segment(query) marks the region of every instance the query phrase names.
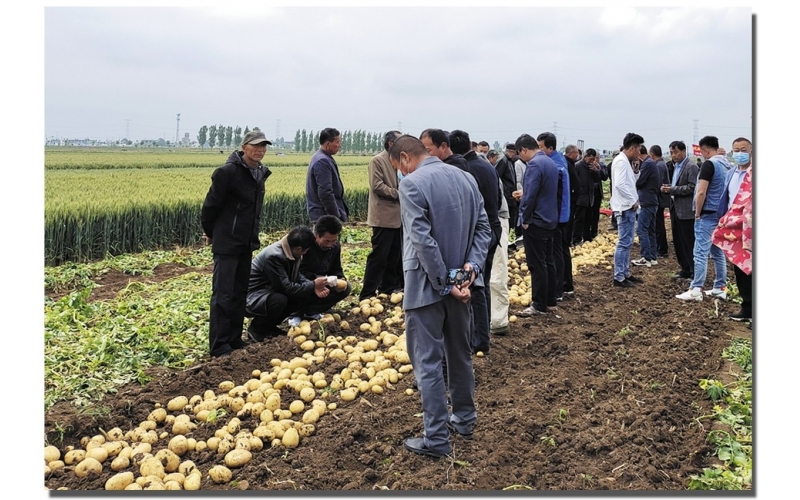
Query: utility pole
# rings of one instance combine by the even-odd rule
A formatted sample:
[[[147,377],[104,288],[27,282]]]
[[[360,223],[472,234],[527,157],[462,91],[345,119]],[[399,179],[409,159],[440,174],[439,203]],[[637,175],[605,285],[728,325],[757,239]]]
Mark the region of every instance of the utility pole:
[[[693,144],[697,144],[699,140],[699,129],[698,124],[699,120],[698,119],[694,119],[694,129]]]
[[[177,113],[177,117],[176,119],[177,123],[176,127],[175,146],[177,147],[179,139],[179,127],[180,117],[180,113]]]

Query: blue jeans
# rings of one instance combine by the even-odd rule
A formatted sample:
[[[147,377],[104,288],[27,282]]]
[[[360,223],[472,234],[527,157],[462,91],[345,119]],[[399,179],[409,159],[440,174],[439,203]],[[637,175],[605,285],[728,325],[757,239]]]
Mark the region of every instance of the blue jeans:
[[[641,256],[650,261],[657,260],[656,219],[656,213],[659,208],[655,205],[650,206],[642,206],[638,215],[637,234],[639,241],[641,252]]]
[[[636,211],[633,209],[629,209],[622,212],[614,212],[614,217],[617,222],[618,232],[618,240],[614,256],[614,279],[618,281],[622,281],[627,277],[631,275],[630,268],[630,251],[633,244],[634,228],[636,216]]]
[[[724,254],[721,249],[711,243],[713,230],[718,226],[719,218],[714,214],[703,214],[700,219],[695,219],[694,229],[695,241],[693,250],[694,266],[694,277],[690,286],[693,288],[703,288],[706,280],[709,254],[714,263],[715,275],[713,288],[722,288],[726,283],[726,260]]]

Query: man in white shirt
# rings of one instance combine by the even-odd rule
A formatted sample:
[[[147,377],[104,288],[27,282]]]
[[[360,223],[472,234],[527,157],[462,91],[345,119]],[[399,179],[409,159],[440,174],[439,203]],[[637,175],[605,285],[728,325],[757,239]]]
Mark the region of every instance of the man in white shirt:
[[[636,181],[638,174],[631,165],[631,160],[638,157],[640,147],[645,141],[639,134],[629,133],[624,137],[621,152],[614,159],[611,166],[611,179],[612,189],[610,203],[610,207],[617,222],[618,230],[618,240],[614,257],[614,286],[632,287],[634,283],[642,283],[642,280],[631,275],[630,268],[630,251],[633,244],[636,212],[639,207]]]

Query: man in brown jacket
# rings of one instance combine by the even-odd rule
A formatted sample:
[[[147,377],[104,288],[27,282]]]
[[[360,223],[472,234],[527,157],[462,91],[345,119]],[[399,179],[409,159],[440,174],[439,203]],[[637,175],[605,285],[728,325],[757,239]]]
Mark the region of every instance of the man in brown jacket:
[[[362,289],[358,300],[369,298],[377,293],[387,293],[403,288],[402,253],[402,233],[398,190],[399,182],[398,176],[389,159],[388,151],[401,134],[399,131],[390,131],[384,135],[384,151],[373,157],[368,165],[369,185],[369,194],[367,223],[372,227],[372,251],[367,258]]]

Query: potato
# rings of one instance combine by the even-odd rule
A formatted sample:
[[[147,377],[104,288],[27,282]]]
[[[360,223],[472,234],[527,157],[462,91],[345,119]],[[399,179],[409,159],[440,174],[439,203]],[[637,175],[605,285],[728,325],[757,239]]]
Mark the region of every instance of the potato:
[[[304,387],[304,388],[300,390],[300,398],[305,402],[309,402],[313,400],[316,396],[316,391],[313,389],[309,387]]]
[[[313,434],[315,430],[315,426],[312,424],[303,424],[298,431],[299,436],[302,437],[307,437]]]
[[[202,475],[197,473],[193,473],[186,476],[183,485],[184,490],[193,491],[200,490],[202,481]]]
[[[140,476],[155,476],[162,479],[165,475],[165,471],[164,466],[160,459],[155,457],[149,457],[141,462],[140,469]]]
[[[298,431],[291,427],[292,428],[286,429],[281,440],[282,445],[288,448],[296,448],[299,443],[299,436]]]
[[[156,453],[155,458],[159,460],[162,464],[166,473],[175,472],[180,464],[180,457],[169,449],[161,449]]]
[[[219,390],[227,393],[229,391],[235,387],[235,383],[229,380],[228,380],[221,382],[218,386]]]
[[[106,450],[108,457],[115,457],[125,448],[126,444],[122,441],[108,441],[101,446]]]
[[[129,467],[130,463],[130,458],[126,456],[118,456],[113,459],[110,467],[113,471],[118,472],[123,470]]]
[[[289,411],[293,414],[296,414],[301,412],[305,409],[305,405],[303,401],[299,400],[293,400],[289,407]]]
[[[185,476],[179,472],[173,472],[167,475],[162,479],[165,484],[171,481],[176,482],[181,486],[185,480]]]
[[[62,460],[55,460],[48,463],[47,466],[53,471],[64,468],[65,464]]]
[[[166,419],[167,415],[167,411],[163,408],[157,408],[148,415],[147,420],[156,422],[161,423]]]
[[[138,490],[142,490],[142,488],[138,483],[134,482],[123,489],[127,491]]]
[[[226,466],[232,468],[241,467],[246,464],[251,460],[252,456],[251,452],[245,449],[239,448],[232,450],[225,455],[224,460]]]
[[[319,414],[317,410],[312,408],[308,410],[303,414],[302,419],[303,423],[310,424],[316,423],[319,418]]]
[[[336,291],[343,291],[347,288],[348,284],[346,280],[342,279],[338,279],[335,287]]]
[[[346,401],[350,401],[354,400],[358,393],[358,391],[353,388],[348,388],[350,389],[345,389],[340,391],[339,394],[341,400]]]
[[[164,490],[176,491],[177,490],[183,490],[183,488],[182,483],[174,480],[170,480],[172,481],[165,481],[164,484]]]
[[[263,449],[263,440],[258,437],[254,435],[249,437],[250,447],[250,451],[259,451]]]
[[[48,463],[57,460],[61,459],[61,454],[58,448],[51,445],[44,448],[44,454],[45,462]]]
[[[118,491],[123,490],[129,485],[134,483],[134,476],[133,472],[127,471],[129,472],[121,472],[111,477],[106,481],[105,486],[105,490],[110,491]]]
[[[169,441],[168,445],[168,449],[178,456],[182,456],[187,452],[189,447],[188,443],[188,439],[183,435],[176,435]]]
[[[82,461],[86,458],[86,451],[82,449],[76,449],[68,451],[65,455],[64,460],[65,464],[69,465],[76,464]]]
[[[218,465],[211,468],[208,473],[209,477],[216,483],[218,484],[230,482],[232,476],[232,472],[226,466]]]
[[[102,465],[97,459],[90,457],[85,457],[81,462],[76,465],[75,470],[75,476],[82,478],[89,476],[90,474],[94,475],[98,475],[102,473]]]

